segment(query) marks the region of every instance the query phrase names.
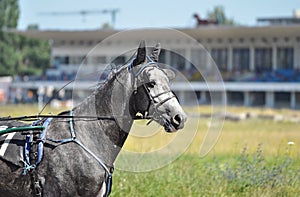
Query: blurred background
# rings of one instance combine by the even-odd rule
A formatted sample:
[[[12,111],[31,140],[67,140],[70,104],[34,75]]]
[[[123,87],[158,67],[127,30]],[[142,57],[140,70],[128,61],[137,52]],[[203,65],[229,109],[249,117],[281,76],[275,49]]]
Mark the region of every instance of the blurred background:
[[[173,151],[179,155],[160,169],[145,173],[135,173],[116,170],[112,196],[300,196],[300,148],[300,135],[299,131],[300,113],[300,1],[290,0],[283,1],[277,0],[228,1],[224,0],[200,1],[187,0],[174,2],[153,0],[147,2],[136,0],[127,1],[115,0],[88,0],[82,1],[60,0],[45,0],[41,1],[25,0],[0,0],[0,116],[12,116],[36,114],[49,100],[50,109],[43,112],[57,113],[73,106],[73,95],[86,97],[92,83],[104,80],[108,72],[107,67],[123,65],[132,55],[130,46],[138,46],[139,31],[134,31],[127,37],[118,36],[106,42],[107,38],[124,31],[139,28],[146,28],[143,35],[148,43],[160,42],[163,48],[159,61],[168,64],[183,75],[172,82],[172,87],[188,115],[188,121],[184,130],[173,134],[163,133],[157,125],[146,126],[144,121],[134,123],[131,133],[143,132],[152,127],[151,134],[143,139],[130,134],[123,149],[137,153],[148,153],[157,150],[162,150],[168,144],[173,142],[178,143]],[[213,114],[212,95],[219,95],[221,99],[221,106],[226,107],[226,113]],[[167,34],[165,28],[172,29],[191,37],[204,47],[196,46],[188,39]],[[82,75],[74,87],[64,85],[75,79],[79,68],[96,75]],[[218,68],[224,82],[211,76],[213,64]],[[183,147],[174,138],[178,135],[180,139],[189,139],[190,143]],[[208,144],[207,151],[202,156],[200,151],[205,140]],[[159,155],[151,161],[155,164],[166,155]],[[220,129],[211,133],[217,123]],[[128,164],[134,168],[139,162]],[[206,140],[210,133],[213,138]],[[96,46],[102,46],[95,50],[91,50]],[[117,167],[125,163],[117,162]],[[123,54],[115,51],[125,50]]]
[[[258,1],[244,2],[232,1],[228,2],[214,1],[207,3],[200,1],[195,2],[190,0],[182,2],[172,3],[163,2],[154,0],[150,4],[137,1],[126,2],[117,0],[100,2],[91,0],[83,2],[63,1],[42,1],[44,2],[1,0],[0,23],[1,33],[0,47],[1,51],[0,58],[0,100],[1,104],[12,103],[31,103],[42,102],[54,96],[54,102],[58,105],[69,105],[73,87],[67,87],[56,95],[52,94],[67,82],[75,78],[79,66],[83,65],[90,73],[103,69],[112,62],[117,65],[125,64],[131,54],[125,55],[116,54],[113,49],[117,47],[127,48],[134,41],[126,38],[109,43],[106,50],[100,50],[87,57],[88,52],[107,37],[128,29],[136,28],[173,28],[190,36],[203,45],[205,50],[201,50],[191,47],[187,40],[177,38],[166,35],[159,29],[146,38],[150,41],[160,41],[163,47],[170,49],[162,51],[160,61],[172,66],[184,74],[187,79],[191,81],[198,98],[199,104],[210,104],[210,92],[218,92],[218,88],[209,90],[205,85],[203,76],[210,72],[209,59],[213,59],[222,75],[225,85],[227,97],[227,104],[233,105],[269,107],[281,107],[295,109],[300,107],[300,45],[300,3],[295,1],[284,2],[280,1]],[[189,105],[189,90],[180,85],[180,81],[173,84],[173,88],[177,93],[182,104]],[[83,81],[96,80],[100,76],[88,77],[82,79],[82,91],[90,87]],[[206,68],[200,73],[196,70],[195,66]]]

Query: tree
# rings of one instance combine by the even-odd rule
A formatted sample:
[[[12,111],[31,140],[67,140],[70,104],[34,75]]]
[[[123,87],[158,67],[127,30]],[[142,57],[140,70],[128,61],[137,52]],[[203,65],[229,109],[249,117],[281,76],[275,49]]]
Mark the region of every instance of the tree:
[[[1,30],[6,29],[12,28],[16,28],[19,16],[19,10],[18,1],[16,0],[0,0],[0,24]]]
[[[233,19],[229,19],[225,14],[224,7],[222,6],[215,6],[212,11],[208,11],[207,14],[207,18],[211,20],[217,20],[218,22],[218,24],[229,25],[236,25],[235,21]]]
[[[17,66],[19,55],[16,51],[14,47],[18,42],[18,37],[14,35],[10,35],[7,33],[3,31],[9,28],[16,28],[19,15],[19,10],[18,5],[16,0],[0,0],[0,75],[9,75],[13,74],[14,71],[16,66]]]
[[[27,30],[38,30],[39,29],[39,25],[37,24],[31,24],[27,26]]]
[[[105,30],[109,29],[112,29],[112,27],[109,23],[105,22],[107,23],[103,23],[101,27],[101,29],[107,29]]]
[[[17,70],[19,75],[41,75],[44,70],[50,65],[50,46],[48,42],[46,41],[28,38],[22,36],[21,38],[20,36],[20,42],[21,40],[19,47],[22,52],[21,58],[21,62],[19,62]]]
[[[44,41],[33,39],[28,38],[11,33],[6,30],[16,29],[19,16],[19,8],[17,0],[0,0],[0,76],[13,75],[22,75],[41,74],[44,69],[50,65],[50,46],[47,41]]]
[[[17,66],[20,59],[20,53],[15,50],[14,45],[17,40],[16,41],[17,37],[16,36],[8,35],[8,34],[4,32],[0,32],[0,75],[13,75],[15,71]]]

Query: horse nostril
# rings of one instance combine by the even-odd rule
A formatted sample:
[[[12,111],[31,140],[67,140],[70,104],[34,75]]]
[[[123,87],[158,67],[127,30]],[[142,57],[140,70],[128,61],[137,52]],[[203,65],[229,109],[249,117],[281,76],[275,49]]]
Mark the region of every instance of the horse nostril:
[[[183,119],[181,115],[179,114],[175,115],[172,119],[173,119],[173,122],[177,127],[180,126],[181,123]]]

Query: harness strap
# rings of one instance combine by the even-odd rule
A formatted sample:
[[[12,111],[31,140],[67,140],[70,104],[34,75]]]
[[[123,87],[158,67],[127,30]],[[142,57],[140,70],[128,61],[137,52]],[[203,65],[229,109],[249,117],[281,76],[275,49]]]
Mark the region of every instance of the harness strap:
[[[0,135],[9,133],[18,132],[22,132],[24,133],[26,131],[31,131],[29,132],[37,130],[39,131],[45,129],[45,127],[43,126],[25,126],[23,127],[15,127],[9,128],[2,130],[0,130]]]
[[[84,150],[94,158],[102,167],[106,172],[107,174],[106,186],[105,195],[103,196],[108,197],[111,191],[112,183],[112,179],[113,167],[112,167],[109,169],[103,161],[86,146],[81,142],[77,139],[73,124],[73,112],[71,109],[70,113],[70,117],[69,122],[70,128],[71,138],[64,139],[60,140],[50,139],[52,138],[47,138],[47,140],[57,143],[63,144],[73,142],[77,144]]]
[[[40,128],[44,128],[41,133],[38,140],[36,141],[37,143],[37,156],[35,163],[32,164],[30,160],[30,152],[34,141],[34,137],[33,133],[30,133],[26,135],[26,139],[24,149],[24,154],[25,158],[23,170],[23,175],[25,175],[29,172],[28,171],[35,169],[40,163],[43,157],[43,150],[47,128],[50,123],[52,119],[53,118],[47,118],[43,123],[42,127]],[[35,128],[39,121],[35,121],[32,126]]]
[[[42,195],[42,187],[40,182],[38,176],[36,169],[37,167],[40,163],[43,157],[43,149],[45,141],[46,134],[47,128],[51,122],[52,118],[48,118],[43,122],[42,126],[38,126],[36,125],[40,124],[41,120],[34,121],[31,127],[35,129],[30,130],[28,126],[25,130],[29,132],[27,133],[24,148],[24,154],[25,160],[23,161],[24,165],[22,174],[25,175],[29,172],[30,172],[30,176],[33,195],[37,197],[41,197]],[[34,130],[37,130],[37,128],[41,128],[42,131],[37,140],[36,137],[37,133],[34,133]],[[37,151],[35,156],[31,157],[32,148],[37,149],[33,151]],[[33,159],[36,161],[33,163],[31,163],[31,159]]]
[[[70,110],[70,117],[69,122],[71,135],[72,139],[74,139],[75,141],[76,137],[73,125],[73,112],[74,111]]]
[[[173,98],[177,98],[173,95],[159,102],[156,106],[156,108],[157,108],[162,105],[166,102]]]
[[[151,96],[153,99],[157,98],[162,95],[165,94],[172,92],[173,91],[168,90],[163,92],[162,92],[154,96],[151,95]]]
[[[33,170],[32,174],[31,172],[30,174],[31,182],[33,190],[34,195],[37,197],[41,197],[42,195],[42,188],[40,182],[38,178],[38,174],[37,174],[36,170]]]

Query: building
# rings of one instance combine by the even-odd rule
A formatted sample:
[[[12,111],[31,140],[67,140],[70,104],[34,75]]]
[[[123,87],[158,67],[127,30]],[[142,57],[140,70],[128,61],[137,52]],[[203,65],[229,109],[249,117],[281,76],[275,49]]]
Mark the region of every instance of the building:
[[[300,108],[300,24],[295,23],[289,24],[271,24],[266,25],[250,26],[229,26],[215,25],[201,26],[197,28],[184,28],[176,30],[192,37],[204,46],[218,67],[223,77],[225,90],[227,95],[227,103],[235,105],[275,107],[286,107],[296,109]],[[81,64],[88,70],[103,68],[112,61],[117,64],[123,64],[131,57],[131,53],[121,55],[120,51],[125,51],[138,45],[137,39],[140,35],[138,31],[133,34],[105,43],[105,50],[92,50],[96,45],[112,35],[117,35],[122,31],[112,30],[94,30],[92,31],[18,31],[17,33],[25,36],[50,40],[52,47],[52,69],[47,70],[46,77],[42,83],[33,81],[23,82],[14,82],[13,87],[32,88],[38,89],[41,85],[45,86],[50,85],[57,89],[63,86],[65,80],[72,79]],[[177,70],[192,72],[190,63],[180,56],[190,59],[201,56],[202,51],[194,49],[187,39],[166,34],[164,29],[156,29],[142,33],[149,43],[160,41],[163,47],[169,49],[162,52],[162,62],[175,66]],[[189,91],[196,91],[197,99],[203,103],[210,103],[211,92],[221,92],[219,83],[213,84],[209,90],[201,76],[194,73],[189,73],[189,78],[192,89],[188,88],[179,81],[172,84],[173,88],[178,94],[181,101],[185,104],[189,104]],[[78,88],[86,89],[88,84],[88,79],[80,84]],[[202,58],[200,64],[205,64],[206,60]]]

